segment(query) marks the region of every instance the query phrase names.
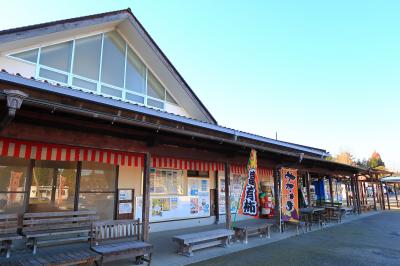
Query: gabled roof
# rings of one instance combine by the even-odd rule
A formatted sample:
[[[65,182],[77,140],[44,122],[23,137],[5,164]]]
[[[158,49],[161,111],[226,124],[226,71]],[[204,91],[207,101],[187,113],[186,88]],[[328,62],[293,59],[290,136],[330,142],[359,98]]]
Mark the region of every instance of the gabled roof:
[[[67,30],[71,30],[77,27],[77,23],[87,23],[83,26],[91,26],[90,22],[106,23],[121,22],[128,19],[135,25],[144,36],[147,42],[156,53],[159,58],[169,70],[174,77],[178,81],[201,111],[203,116],[205,116],[210,123],[217,124],[216,120],[180,74],[168,58],[163,52],[143,26],[133,14],[130,8],[121,10],[74,18],[38,24],[10,29],[0,31],[0,45],[8,42],[20,40],[27,38],[36,37],[37,34],[44,34],[55,33]]]

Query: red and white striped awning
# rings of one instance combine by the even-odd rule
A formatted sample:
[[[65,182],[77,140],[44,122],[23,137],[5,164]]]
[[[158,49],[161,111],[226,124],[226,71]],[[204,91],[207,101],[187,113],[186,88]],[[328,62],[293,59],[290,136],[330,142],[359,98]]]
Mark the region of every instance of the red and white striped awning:
[[[232,164],[231,167],[231,172],[232,174],[247,175],[247,166],[241,165],[236,165]],[[273,175],[273,170],[268,168],[258,167],[257,172],[258,170],[258,175],[261,177],[272,177]]]
[[[100,149],[54,144],[43,143],[27,141],[23,141],[5,138],[0,138],[0,146],[1,156],[28,159],[60,161],[83,161],[103,163],[125,166],[143,167],[144,163],[144,154]]]
[[[151,159],[151,166],[155,168],[163,168],[180,169],[184,170],[205,171],[224,171],[224,163],[217,162],[213,162],[197,160],[179,159],[175,158],[152,156]]]

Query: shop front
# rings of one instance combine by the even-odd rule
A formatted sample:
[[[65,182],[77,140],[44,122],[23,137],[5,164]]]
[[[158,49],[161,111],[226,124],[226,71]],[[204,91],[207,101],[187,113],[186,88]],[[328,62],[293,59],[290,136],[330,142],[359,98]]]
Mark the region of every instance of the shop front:
[[[117,201],[118,190],[122,187],[135,190],[139,188],[142,174],[143,155],[139,154],[100,149],[17,140],[5,138],[0,138],[0,145],[1,154],[0,159],[1,188],[0,193],[0,213],[46,212],[81,210],[96,210],[100,219],[117,219],[119,215]]]

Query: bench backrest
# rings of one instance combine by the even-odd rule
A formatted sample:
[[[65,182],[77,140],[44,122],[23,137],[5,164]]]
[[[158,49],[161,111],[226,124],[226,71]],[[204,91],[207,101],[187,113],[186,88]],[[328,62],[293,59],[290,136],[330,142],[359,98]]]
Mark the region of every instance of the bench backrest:
[[[92,210],[85,210],[81,211],[76,211],[54,212],[27,213],[24,214],[23,218],[22,227],[23,225],[22,232],[44,231],[48,231],[65,229],[80,228],[86,227],[89,228],[92,222],[96,221],[99,218],[96,215],[96,211]]]
[[[19,228],[19,221],[18,214],[0,214],[0,235],[3,234],[17,233],[17,232]]]
[[[135,220],[125,220],[105,221],[101,221],[92,223],[92,229],[91,246],[96,245],[107,242],[112,242],[117,240],[124,239],[140,240],[140,219]]]

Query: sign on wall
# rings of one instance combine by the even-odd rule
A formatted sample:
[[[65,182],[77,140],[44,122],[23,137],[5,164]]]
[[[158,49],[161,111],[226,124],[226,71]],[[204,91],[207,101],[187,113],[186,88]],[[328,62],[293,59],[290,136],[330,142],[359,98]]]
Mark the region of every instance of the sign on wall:
[[[281,168],[282,192],[281,200],[282,216],[282,221],[299,221],[298,193],[298,182],[297,169]]]

